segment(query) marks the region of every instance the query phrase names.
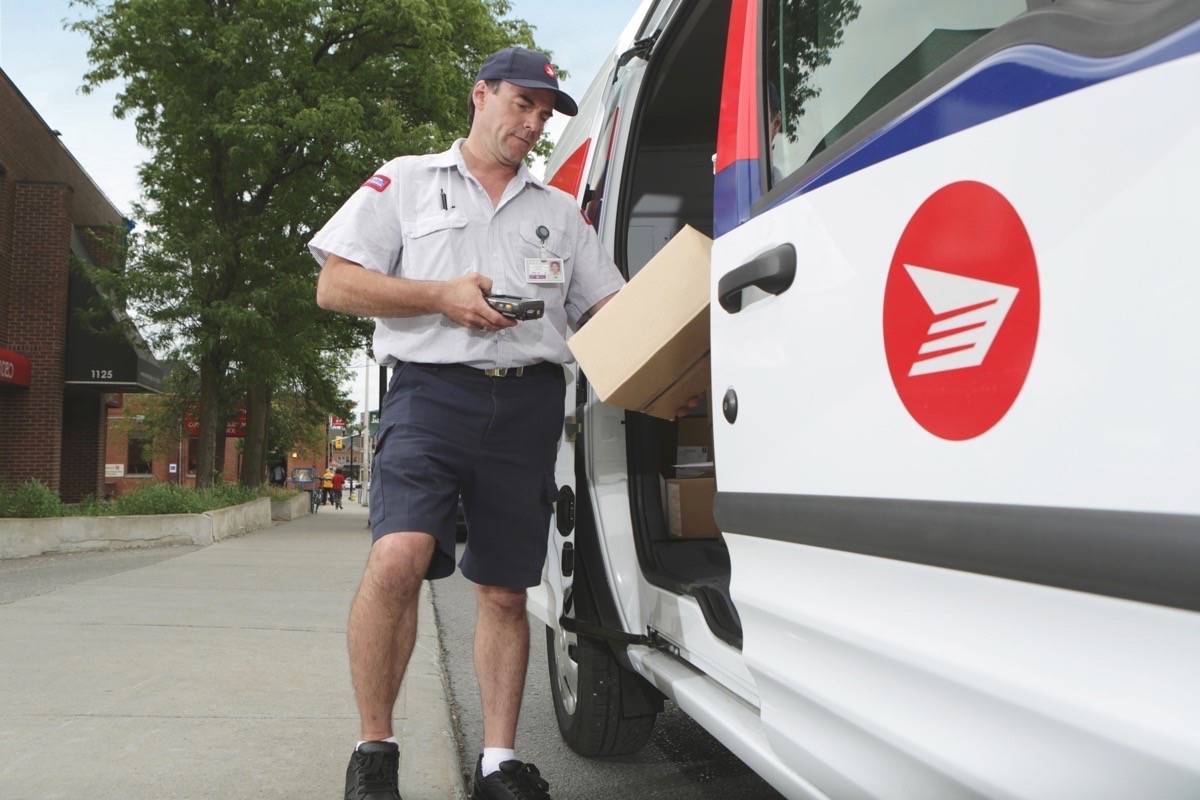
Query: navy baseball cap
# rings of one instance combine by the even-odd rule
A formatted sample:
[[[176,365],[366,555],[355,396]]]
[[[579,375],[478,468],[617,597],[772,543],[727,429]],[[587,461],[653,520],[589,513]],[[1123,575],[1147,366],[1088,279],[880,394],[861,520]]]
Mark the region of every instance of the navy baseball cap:
[[[567,116],[575,116],[578,112],[578,106],[570,96],[559,88],[556,70],[545,55],[539,52],[520,47],[509,47],[492,54],[483,64],[475,80],[501,80],[526,88],[550,90],[556,94],[555,110]]]

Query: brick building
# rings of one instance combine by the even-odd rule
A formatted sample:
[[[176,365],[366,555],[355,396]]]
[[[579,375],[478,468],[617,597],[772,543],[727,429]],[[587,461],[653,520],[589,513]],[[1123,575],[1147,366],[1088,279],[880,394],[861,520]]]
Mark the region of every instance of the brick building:
[[[14,484],[36,477],[69,501],[103,493],[108,406],[114,392],[153,392],[161,389],[162,368],[118,308],[110,305],[79,271],[71,268],[73,259],[101,267],[110,265],[126,228],[125,220],[4,72],[0,70],[0,484]],[[79,313],[86,308],[92,316],[85,320]],[[97,309],[105,324],[96,324]]]
[[[175,483],[187,487],[194,487],[196,483],[197,439],[183,432],[164,447],[154,449],[148,433],[144,429],[138,394],[128,395],[117,395],[107,410],[107,434],[104,483],[106,496],[116,496],[128,493],[148,483],[163,482]],[[225,454],[222,476],[226,483],[237,483],[241,465],[241,452],[236,435],[226,438]]]
[[[104,495],[110,497],[125,494],[149,483],[167,482],[193,488],[196,484],[197,438],[183,429],[178,437],[155,447],[142,422],[145,415],[141,397],[137,395],[115,395],[107,411],[107,438],[105,464]],[[285,456],[284,467],[288,476],[295,467],[314,467],[321,472],[328,466],[340,466],[328,459],[330,448],[312,449],[295,445]],[[227,430],[222,476],[226,483],[237,483],[241,471],[242,437],[237,425],[231,424]]]

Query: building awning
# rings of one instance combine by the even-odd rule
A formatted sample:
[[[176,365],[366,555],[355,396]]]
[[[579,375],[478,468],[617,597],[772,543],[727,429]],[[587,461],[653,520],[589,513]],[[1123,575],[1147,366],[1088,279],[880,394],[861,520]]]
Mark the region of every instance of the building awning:
[[[72,269],[69,280],[69,290],[65,380],[67,386],[91,387],[99,391],[131,393],[161,393],[165,371],[163,366],[153,355],[133,324],[117,306],[111,302],[78,270]],[[76,233],[73,237],[72,251],[77,258],[90,262]]]
[[[13,385],[23,387],[29,387],[31,378],[31,369],[29,360],[24,356],[15,352],[0,348],[0,385]]]

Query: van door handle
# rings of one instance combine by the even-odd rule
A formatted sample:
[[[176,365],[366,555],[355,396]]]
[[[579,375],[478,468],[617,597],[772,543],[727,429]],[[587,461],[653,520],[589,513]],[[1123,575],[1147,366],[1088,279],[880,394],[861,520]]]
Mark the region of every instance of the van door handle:
[[[718,284],[718,297],[720,305],[729,313],[738,313],[742,307],[742,291],[750,286],[754,286],[768,293],[777,295],[787,290],[794,280],[796,264],[796,250],[790,242],[774,248],[733,270],[721,278]]]

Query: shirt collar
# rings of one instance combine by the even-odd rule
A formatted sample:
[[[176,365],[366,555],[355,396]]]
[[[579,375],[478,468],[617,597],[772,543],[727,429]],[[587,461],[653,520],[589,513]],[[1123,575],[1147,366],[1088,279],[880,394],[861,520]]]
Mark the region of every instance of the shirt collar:
[[[453,143],[449,149],[433,155],[427,163],[430,168],[435,169],[456,167],[464,178],[468,175],[468,170],[462,155],[462,146],[466,139],[460,138]],[[534,176],[525,163],[521,163],[516,174],[523,182],[541,189],[546,189],[545,185]]]

